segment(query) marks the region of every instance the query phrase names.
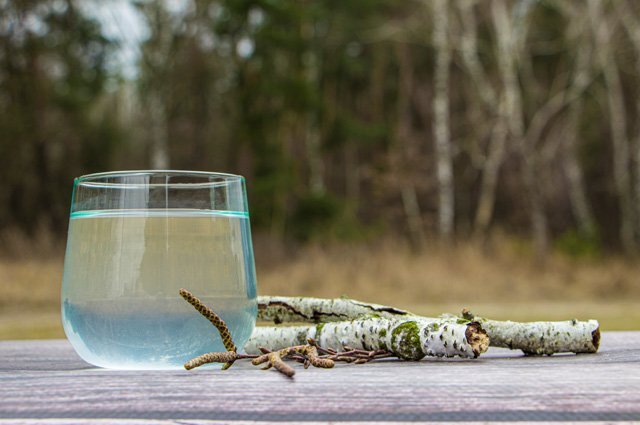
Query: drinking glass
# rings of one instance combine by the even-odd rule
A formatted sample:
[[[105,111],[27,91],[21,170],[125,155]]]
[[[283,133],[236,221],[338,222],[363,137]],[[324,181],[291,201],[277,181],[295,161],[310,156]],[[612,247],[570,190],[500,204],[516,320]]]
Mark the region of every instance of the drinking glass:
[[[225,321],[237,346],[242,348],[252,332],[256,317],[256,281],[244,177],[236,175],[193,171],[122,171],[87,175],[75,178],[62,286],[62,317],[65,333],[78,354],[86,361],[100,367],[123,369],[178,369],[189,359],[207,352],[225,350],[217,330],[179,295],[179,288],[186,288],[217,312]]]

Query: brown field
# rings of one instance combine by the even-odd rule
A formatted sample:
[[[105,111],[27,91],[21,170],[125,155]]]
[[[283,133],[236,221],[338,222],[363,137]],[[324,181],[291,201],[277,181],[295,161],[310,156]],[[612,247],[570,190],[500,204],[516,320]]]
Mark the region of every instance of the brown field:
[[[432,249],[419,254],[412,253],[403,243],[388,241],[368,246],[333,245],[329,247],[312,246],[300,249],[291,254],[279,249],[257,245],[259,292],[265,294],[335,297],[345,295],[353,298],[403,307],[422,314],[435,315],[445,312],[457,312],[463,307],[471,308],[476,314],[502,319],[523,320],[556,320],[574,318],[600,320],[603,329],[640,329],[640,265],[636,262],[615,257],[576,260],[553,254],[544,265],[534,264],[516,243],[503,242],[488,255],[471,244],[449,249]],[[41,338],[63,337],[59,315],[59,296],[62,268],[62,256],[53,256],[46,259],[0,259],[0,339]]]

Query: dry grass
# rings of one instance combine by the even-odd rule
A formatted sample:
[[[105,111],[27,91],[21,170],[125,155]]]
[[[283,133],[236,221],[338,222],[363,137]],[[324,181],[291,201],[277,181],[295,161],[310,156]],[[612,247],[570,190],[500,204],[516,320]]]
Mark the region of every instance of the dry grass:
[[[592,260],[572,260],[559,255],[552,256],[544,265],[535,264],[513,244],[505,242],[488,256],[471,244],[447,250],[433,250],[414,255],[403,243],[387,242],[367,247],[334,246],[327,249],[315,246],[304,249],[288,262],[280,264],[261,264],[259,282],[262,292],[286,295],[301,294],[328,297],[346,295],[356,298],[364,298],[374,302],[422,304],[463,303],[475,302],[494,303],[508,302],[589,301],[640,299],[640,264],[618,258]]]
[[[2,283],[2,291],[0,295],[0,309],[3,313],[21,311],[27,306],[30,311],[37,310],[49,310],[58,308],[62,276],[62,258],[56,258],[47,260],[10,260],[0,261],[0,283]]]
[[[62,258],[56,258],[45,260],[0,260],[0,315],[0,339],[55,338],[64,336],[60,320],[59,302],[62,273]]]
[[[640,265],[636,262],[616,257],[574,260],[555,253],[542,265],[535,263],[521,245],[514,241],[503,240],[492,249],[490,255],[472,244],[462,245],[452,249],[433,249],[416,255],[405,245],[396,241],[389,241],[366,247],[333,246],[329,248],[306,247],[285,263],[260,264],[259,285],[261,293],[326,297],[346,295],[352,298],[399,306],[423,315],[438,315],[444,312],[459,312],[464,306],[483,316],[506,320],[562,320],[572,318],[597,318],[605,330],[640,329]]]
[[[552,256],[544,266],[534,265],[518,245],[508,241],[501,243],[488,255],[472,245],[466,245],[447,250],[429,250],[420,254],[412,253],[403,243],[387,241],[368,246],[335,245],[330,247],[311,246],[298,250],[292,255],[268,247],[257,250],[259,292],[265,294],[335,297],[345,294],[354,298],[395,305],[428,315],[459,311],[461,307],[470,307],[478,314],[502,319],[523,320],[548,320],[574,318],[595,318],[600,320],[604,329],[640,329],[640,311],[637,307],[640,296],[640,264],[619,258],[588,260],[573,260],[557,255]],[[56,257],[46,260],[25,259],[0,260],[0,339],[63,337],[59,319],[59,295],[62,270],[62,257]]]

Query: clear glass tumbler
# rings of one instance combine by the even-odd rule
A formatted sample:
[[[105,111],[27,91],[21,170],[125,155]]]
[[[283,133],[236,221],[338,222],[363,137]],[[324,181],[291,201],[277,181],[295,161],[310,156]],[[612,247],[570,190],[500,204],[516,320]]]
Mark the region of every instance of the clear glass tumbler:
[[[128,171],[86,175],[75,179],[62,286],[62,318],[67,337],[79,355],[88,362],[101,367],[123,369],[166,369],[181,368],[184,362],[198,355],[212,351],[225,351],[216,329],[179,295],[179,288],[186,288],[217,312],[226,321],[237,347],[243,347],[252,332],[256,317],[256,280],[244,177],[228,174],[186,171]]]

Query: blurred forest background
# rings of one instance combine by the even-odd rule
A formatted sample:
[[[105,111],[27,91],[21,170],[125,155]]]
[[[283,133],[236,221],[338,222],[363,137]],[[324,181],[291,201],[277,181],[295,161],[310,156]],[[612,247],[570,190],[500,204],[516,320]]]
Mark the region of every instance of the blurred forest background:
[[[238,173],[247,177],[260,293],[332,296],[347,295],[436,314],[470,305],[483,314],[519,319],[594,316],[610,328],[640,328],[640,265],[640,3],[632,0],[405,0],[218,0],[160,1],[0,0],[0,338],[59,336],[58,296],[73,177],[88,173],[124,169],[187,169]]]

